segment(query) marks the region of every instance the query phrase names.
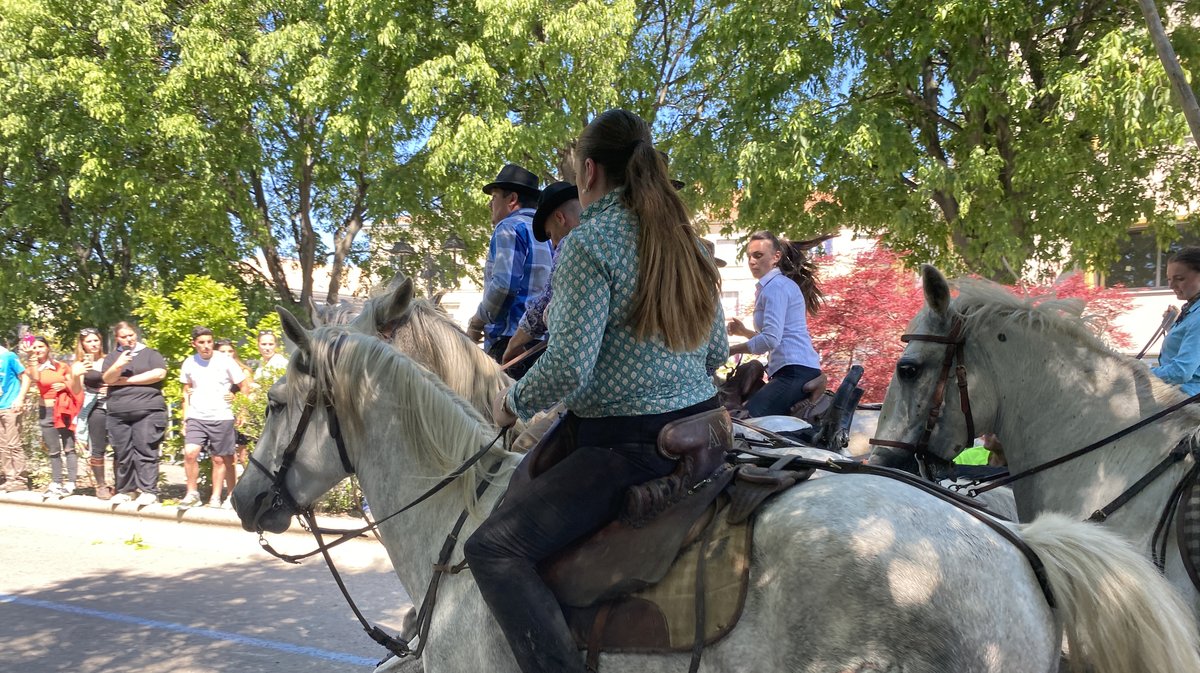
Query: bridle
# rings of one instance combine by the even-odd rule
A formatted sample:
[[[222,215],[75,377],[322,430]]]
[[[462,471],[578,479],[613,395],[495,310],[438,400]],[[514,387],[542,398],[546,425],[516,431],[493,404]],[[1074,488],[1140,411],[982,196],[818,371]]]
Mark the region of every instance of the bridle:
[[[441,580],[445,575],[458,573],[466,568],[466,561],[456,565],[449,562],[469,513],[464,509],[444,542],[417,618],[417,636],[420,644],[411,650],[407,641],[390,635],[380,627],[369,622],[351,597],[329,553],[332,548],[377,529],[383,523],[416,506],[451,484],[480,461],[506,434],[509,428],[502,428],[495,438],[428,490],[396,511],[361,528],[350,530],[324,530],[319,527],[312,507],[301,507],[287,489],[286,476],[293,464],[313,414],[318,405],[324,407],[328,420],[329,433],[336,443],[342,466],[347,475],[354,475],[356,471],[349,458],[332,398],[326,389],[315,384],[306,397],[301,416],[283,453],[278,470],[273,472],[260,461],[250,455],[249,462],[271,479],[271,486],[256,498],[253,523],[263,549],[277,558],[292,563],[320,553],[350,608],[370,638],[398,657],[419,657],[427,642]],[[318,549],[299,555],[289,555],[278,552],[266,541],[260,520],[267,512],[284,507],[297,514],[316,540]],[[341,333],[331,347],[331,361],[336,361],[346,335]],[[481,497],[491,482],[490,476],[481,481],[476,491],[476,498]],[[326,543],[323,534],[340,535],[339,539]]]
[[[927,463],[930,459],[945,465],[951,462],[929,451],[929,441],[940,417],[951,365],[957,360],[955,371],[962,409],[966,422],[967,442],[962,448],[972,446],[976,434],[968,392],[967,375],[964,358],[965,337],[964,332],[965,320],[961,314],[955,312],[949,335],[903,334],[901,340],[905,342],[920,341],[944,344],[946,348],[940,373],[931,398],[930,408],[921,436],[916,443],[871,438],[870,445],[901,449],[912,453],[917,461],[921,476],[931,481]],[[1084,447],[1013,474],[1006,473],[991,479],[980,479],[955,488],[974,498],[988,491],[1005,486],[1091,453],[1187,406],[1200,401],[1198,393]],[[1191,455],[1200,458],[1190,439],[1185,437],[1159,463],[1109,503],[1094,511],[1087,521],[1103,522],[1173,466]],[[1200,460],[1197,460],[1177,486],[1166,507],[1157,527],[1152,545],[1154,562],[1161,570],[1165,565],[1166,526],[1175,509],[1181,489],[1200,475]]]
[[[271,486],[256,498],[253,524],[262,541],[263,529],[260,521],[265,514],[276,509],[284,508],[302,514],[311,514],[311,507],[301,507],[287,489],[286,482],[287,475],[295,461],[299,448],[318,403],[323,407],[327,416],[330,436],[334,439],[343,469],[347,475],[355,475],[355,469],[349,458],[332,398],[327,391],[318,392],[319,386],[314,384],[307,397],[293,434],[283,452],[279,468],[273,472],[253,455],[248,456],[249,462],[271,480]],[[332,347],[334,359],[340,350],[345,336],[340,334]]]
[[[919,439],[914,443],[873,438],[869,440],[869,445],[900,449],[912,453],[918,464],[921,476],[930,478],[928,463],[932,461],[944,464],[950,461],[929,451],[929,442],[941,416],[951,367],[957,361],[954,369],[958,387],[961,407],[966,423],[966,441],[960,448],[972,447],[975,436],[975,429],[968,390],[967,373],[964,356],[965,342],[965,318],[957,312],[952,318],[951,330],[948,335],[905,334],[900,337],[903,342],[921,341],[941,344],[946,346],[942,364],[930,401],[929,410]]]

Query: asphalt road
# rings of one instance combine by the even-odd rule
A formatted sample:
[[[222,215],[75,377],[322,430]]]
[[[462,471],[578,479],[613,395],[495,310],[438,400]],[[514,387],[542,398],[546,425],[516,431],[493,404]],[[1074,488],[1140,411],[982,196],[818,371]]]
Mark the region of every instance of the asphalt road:
[[[0,673],[120,673],[233,673],[370,671],[384,652],[363,633],[319,558],[294,566],[274,559],[260,549],[254,535],[239,528],[0,503]],[[395,634],[410,600],[393,573],[382,546],[372,539],[351,541],[334,552],[340,569],[363,613]],[[275,537],[274,547],[292,553],[312,549],[312,541],[294,534]]]

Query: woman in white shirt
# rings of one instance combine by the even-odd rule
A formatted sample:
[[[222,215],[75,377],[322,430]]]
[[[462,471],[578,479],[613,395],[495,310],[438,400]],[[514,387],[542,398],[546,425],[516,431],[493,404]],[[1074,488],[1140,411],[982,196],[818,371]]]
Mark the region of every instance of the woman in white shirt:
[[[814,348],[807,327],[807,315],[816,313],[822,300],[822,294],[816,282],[811,265],[797,246],[767,231],[760,231],[751,236],[747,251],[748,265],[753,276],[758,279],[754,312],[754,325],[757,331],[749,329],[738,319],[729,320],[727,334],[748,338],[747,342],[730,346],[730,354],[768,354],[767,372],[770,381],[749,399],[745,406],[751,416],[787,415],[795,404],[808,396],[804,389],[805,384],[821,375],[819,357]]]

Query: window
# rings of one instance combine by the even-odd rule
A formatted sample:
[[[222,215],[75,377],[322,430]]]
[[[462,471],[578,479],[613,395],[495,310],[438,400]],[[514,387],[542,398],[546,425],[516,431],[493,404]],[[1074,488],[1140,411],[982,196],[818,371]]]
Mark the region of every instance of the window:
[[[1166,266],[1168,257],[1182,248],[1191,245],[1200,245],[1200,236],[1190,232],[1183,233],[1182,237],[1163,249],[1158,245],[1153,234],[1147,230],[1139,230],[1131,233],[1130,240],[1126,245],[1120,258],[1104,272],[1104,284],[1110,286],[1121,284],[1128,288],[1143,288],[1164,287],[1166,283]]]

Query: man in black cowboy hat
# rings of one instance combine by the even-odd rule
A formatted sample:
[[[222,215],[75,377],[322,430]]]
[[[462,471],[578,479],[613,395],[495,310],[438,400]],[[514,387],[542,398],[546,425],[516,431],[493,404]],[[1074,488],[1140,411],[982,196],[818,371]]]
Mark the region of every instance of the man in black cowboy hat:
[[[468,323],[468,335],[475,341],[483,341],[486,353],[499,362],[525,311],[527,302],[542,293],[547,285],[552,258],[549,246],[533,238],[532,220],[540,192],[537,175],[516,164],[508,164],[503,167],[494,181],[484,186],[483,191],[491,197],[489,203],[494,229],[485,266],[483,297],[475,314]]]
[[[576,186],[567,182],[557,182],[550,185],[542,192],[532,224],[535,239],[539,241],[549,241],[553,250],[557,251],[562,240],[580,221],[581,207]],[[510,341],[502,360],[508,362],[547,337],[545,313],[551,299],[553,290],[553,266],[550,281],[545,291],[530,302],[516,332]],[[521,369],[522,375],[541,354],[530,356],[512,369]]]

